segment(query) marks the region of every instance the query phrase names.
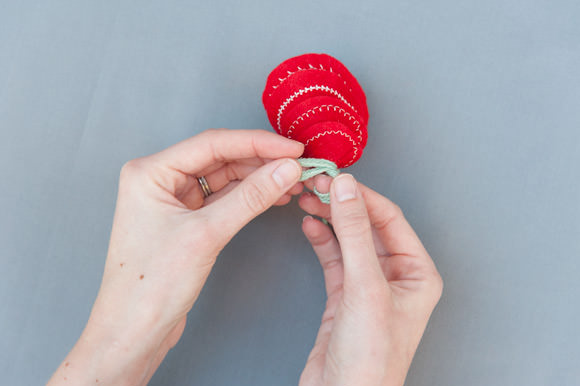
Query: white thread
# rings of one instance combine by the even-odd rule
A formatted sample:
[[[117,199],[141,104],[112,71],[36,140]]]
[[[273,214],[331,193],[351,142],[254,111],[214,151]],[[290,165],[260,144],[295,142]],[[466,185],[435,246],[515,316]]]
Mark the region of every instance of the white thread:
[[[354,150],[353,155],[349,162],[344,166],[345,168],[351,165],[354,161],[358,152],[358,146],[351,136],[344,132],[340,130],[326,130],[328,131],[321,132],[312,137],[305,142],[305,146],[308,146],[311,142],[316,140],[328,134],[337,134],[345,137],[353,144],[353,148]]]
[[[323,71],[327,71],[335,73],[330,66],[329,70],[325,69],[320,63],[319,68],[315,67],[310,64],[308,64],[309,68],[303,68],[299,66],[296,67],[298,68],[294,71],[287,70],[287,76],[283,78],[278,78],[279,82],[277,85],[273,85],[272,87],[273,89],[277,89],[281,84],[293,74],[302,71],[314,70]],[[343,79],[344,84],[348,87],[347,81]],[[342,76],[339,72],[335,72],[341,78],[343,77]],[[352,88],[349,87],[349,91],[352,92]],[[268,95],[271,96],[271,94]]]
[[[358,141],[362,143],[362,132],[360,129],[360,123],[349,113],[344,109],[338,106],[334,105],[321,105],[313,108],[304,113],[297,118],[290,126],[287,132],[287,135],[290,135],[295,128],[299,121],[304,120],[304,116],[309,117],[309,114],[313,114],[317,111],[322,112],[323,108],[326,108],[327,111],[329,111],[331,106],[333,109],[336,113],[338,107],[340,113],[350,120],[354,120],[354,124],[357,126],[355,130],[357,131],[358,137]]]
[[[316,90],[321,90],[329,93],[335,96],[342,101],[354,111],[358,114],[358,111],[337,91],[327,86],[314,85],[316,86],[310,86],[299,90],[292,95],[283,102],[278,111],[277,118],[277,126],[278,132],[282,132],[280,123],[282,114],[286,108],[294,99],[300,95],[302,95],[306,92],[310,92]]]

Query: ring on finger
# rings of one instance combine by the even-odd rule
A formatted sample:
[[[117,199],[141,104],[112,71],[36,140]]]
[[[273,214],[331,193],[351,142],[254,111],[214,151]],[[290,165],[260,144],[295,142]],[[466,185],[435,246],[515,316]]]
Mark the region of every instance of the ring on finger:
[[[205,177],[203,176],[199,177],[197,177],[197,179],[201,188],[204,198],[206,198],[212,194],[213,193]]]

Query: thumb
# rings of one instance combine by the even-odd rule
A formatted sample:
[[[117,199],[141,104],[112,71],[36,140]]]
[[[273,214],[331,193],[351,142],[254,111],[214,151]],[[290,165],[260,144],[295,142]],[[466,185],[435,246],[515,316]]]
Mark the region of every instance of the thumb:
[[[355,288],[361,289],[373,284],[384,283],[384,278],[375,249],[372,235],[371,226],[365,203],[357,183],[353,176],[349,174],[341,174],[334,179],[331,185],[331,216],[335,233],[340,245],[343,258],[345,291],[350,284]]]
[[[275,203],[292,187],[297,183],[303,170],[296,160],[290,159],[280,159],[268,163],[256,170],[240,182],[236,187],[213,204],[201,209],[208,212],[206,217],[211,228],[216,230],[216,234],[229,240],[244,226]]]

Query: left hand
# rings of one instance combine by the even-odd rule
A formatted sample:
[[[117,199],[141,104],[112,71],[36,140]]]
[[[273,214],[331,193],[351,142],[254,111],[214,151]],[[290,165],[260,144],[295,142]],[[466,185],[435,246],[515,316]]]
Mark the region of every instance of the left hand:
[[[221,250],[242,227],[274,204],[282,205],[288,203],[292,194],[301,193],[303,186],[298,181],[302,169],[294,159],[302,154],[304,145],[273,133],[259,130],[218,130],[207,131],[153,155],[130,161],[122,168],[116,210],[102,284],[87,325],[80,339],[53,376],[49,384],[94,384],[98,381],[118,385],[142,385],[147,383],[171,347],[177,343],[183,331],[187,314],[196,300]],[[214,193],[204,200],[197,176],[205,176]]]

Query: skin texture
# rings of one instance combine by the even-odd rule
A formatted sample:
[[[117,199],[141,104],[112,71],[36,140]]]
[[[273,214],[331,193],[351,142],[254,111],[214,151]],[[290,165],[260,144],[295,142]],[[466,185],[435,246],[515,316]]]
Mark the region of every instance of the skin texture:
[[[204,132],[153,155],[129,161],[121,170],[118,195],[109,248],[100,289],[86,326],[80,338],[49,381],[49,385],[92,385],[96,384],[146,385],[168,352],[179,340],[184,330],[187,314],[193,306],[221,250],[243,226],[273,205],[284,205],[303,190],[303,184],[298,182],[301,170],[296,160],[303,152],[303,145],[273,133],[259,130],[235,130],[217,129]],[[309,217],[303,222],[303,229],[323,264],[329,299],[318,338],[301,379],[303,385],[345,384],[398,385],[402,383],[429,316],[440,294],[441,282],[433,264],[403,217],[394,217],[397,208],[383,197],[360,185],[356,198],[340,203],[333,197],[332,209],[306,194],[301,197],[300,204],[307,212],[332,218],[340,245],[333,237],[329,228]],[[365,200],[373,225],[390,254],[376,246],[382,241],[373,241],[364,204]],[[204,200],[196,175],[205,176],[214,194]],[[318,177],[319,190],[328,189],[329,181]]]
[[[313,194],[304,194],[298,203],[308,213],[322,217],[332,224],[336,237],[329,227],[309,216],[305,217],[302,227],[323,268],[328,299],[318,335],[300,380],[300,386],[329,385],[367,385],[402,386],[408,370],[429,318],[442,293],[442,281],[433,262],[415,233],[404,217],[399,207],[384,197],[356,181],[351,175],[343,174],[332,180],[326,176],[317,176],[314,181],[318,190],[324,193],[331,191],[331,205],[322,204]]]

